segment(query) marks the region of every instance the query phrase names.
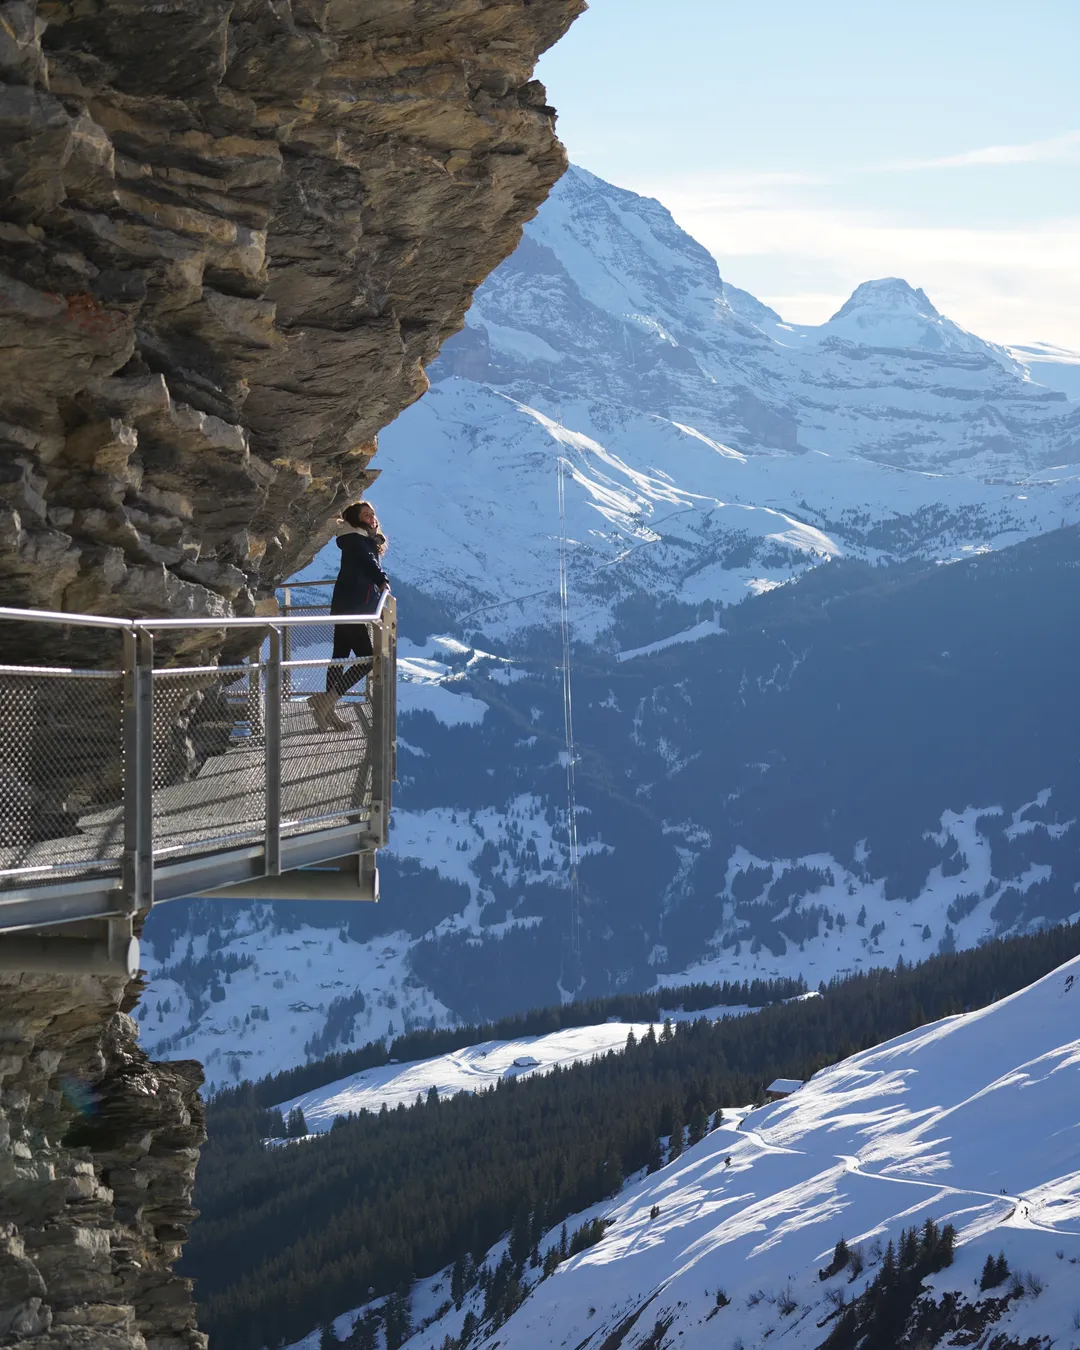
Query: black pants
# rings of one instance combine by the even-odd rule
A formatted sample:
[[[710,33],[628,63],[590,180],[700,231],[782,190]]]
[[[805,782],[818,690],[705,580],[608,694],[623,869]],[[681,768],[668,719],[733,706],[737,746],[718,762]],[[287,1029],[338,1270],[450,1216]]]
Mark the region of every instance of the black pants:
[[[334,627],[333,658],[345,658],[352,655],[362,658],[346,670],[340,665],[328,667],[326,679],[326,691],[340,697],[371,671],[373,663],[371,659],[373,650],[369,627],[363,624],[339,624]]]

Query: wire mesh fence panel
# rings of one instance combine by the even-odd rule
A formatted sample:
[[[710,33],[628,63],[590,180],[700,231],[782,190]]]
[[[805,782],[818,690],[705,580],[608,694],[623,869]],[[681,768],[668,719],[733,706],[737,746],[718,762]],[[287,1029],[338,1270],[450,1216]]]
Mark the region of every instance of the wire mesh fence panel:
[[[119,671],[80,671],[34,667],[0,666],[0,892],[96,873],[118,871],[123,851],[123,674]]]
[[[285,699],[282,715],[282,826],[284,833],[299,833],[315,824],[338,819],[344,822],[367,814],[371,795],[371,709],[366,676],[335,701],[323,717],[328,672],[349,670],[349,663],[307,658],[284,666],[283,675],[291,676],[292,694]]]
[[[263,712],[263,667],[256,663],[228,667],[155,670],[153,677],[153,763],[152,802],[155,857],[259,840],[265,829],[265,734]]]
[[[393,601],[385,602],[374,621],[350,623],[329,614],[330,587],[300,588],[282,623],[214,619],[205,642],[198,640],[202,624],[164,620],[138,625],[91,616],[44,614],[31,618],[0,608],[5,663],[0,665],[0,920],[38,923],[111,913],[109,905],[175,898],[188,875],[205,885],[221,855],[223,869],[236,876],[239,862],[274,876],[279,868],[302,865],[295,859],[336,858],[360,836],[384,840],[392,761],[394,704]],[[71,663],[49,667],[29,664],[49,644],[53,659]],[[282,852],[281,837],[307,836],[302,846]],[[190,665],[172,666],[186,652]],[[194,873],[185,865],[197,854]]]

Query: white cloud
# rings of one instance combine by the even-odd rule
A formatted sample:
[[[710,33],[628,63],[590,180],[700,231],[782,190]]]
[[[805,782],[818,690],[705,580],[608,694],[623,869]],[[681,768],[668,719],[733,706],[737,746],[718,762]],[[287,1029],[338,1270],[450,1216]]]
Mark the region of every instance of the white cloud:
[[[999,166],[1023,164],[1074,161],[1080,154],[1080,131],[1071,131],[1056,136],[1021,144],[987,146],[951,155],[920,160],[901,161],[885,167],[891,171],[900,171],[977,166]]]
[[[883,211],[857,210],[809,198],[800,186],[714,174],[631,185],[665,202],[679,223],[715,255],[725,278],[752,291],[793,321],[822,322],[862,280],[897,275],[924,289],[940,310],[968,329],[997,342],[1047,341],[1080,349],[1080,217],[1009,228],[908,223]]]

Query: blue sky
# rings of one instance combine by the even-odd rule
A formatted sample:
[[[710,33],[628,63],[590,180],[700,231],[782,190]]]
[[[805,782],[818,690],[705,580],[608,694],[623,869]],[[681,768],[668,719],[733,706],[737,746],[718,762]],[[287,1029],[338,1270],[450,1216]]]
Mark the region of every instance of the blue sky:
[[[689,231],[716,254],[725,278],[750,290],[796,322],[823,322],[861,280],[895,274],[923,287],[943,312],[984,337],[1003,342],[1047,341],[1080,349],[1080,0],[860,0],[591,0],[591,9],[542,60],[538,73],[560,113],[559,130],[573,161],[624,187],[660,198]]]

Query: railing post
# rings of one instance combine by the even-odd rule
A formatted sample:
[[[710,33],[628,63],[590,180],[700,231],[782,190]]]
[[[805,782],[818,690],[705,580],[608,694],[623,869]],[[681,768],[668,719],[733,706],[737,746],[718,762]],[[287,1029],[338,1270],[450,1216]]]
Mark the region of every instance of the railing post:
[[[282,639],[280,630],[271,627],[268,644],[268,657],[263,685],[264,691],[263,723],[265,746],[265,845],[264,871],[267,876],[281,875],[282,742]]]
[[[396,674],[397,640],[397,626],[396,599],[390,594],[386,600],[385,621],[387,628],[387,646],[386,675],[388,695],[387,734],[389,750],[389,770],[386,791],[388,810],[391,798],[392,784],[397,781],[396,697],[397,693]]]
[[[391,803],[391,784],[395,775],[396,739],[394,723],[396,691],[394,687],[396,646],[394,642],[395,612],[393,597],[387,596],[381,621],[373,626],[373,665],[371,681],[372,723],[372,769],[371,830],[380,848],[388,844]]]
[[[292,660],[291,627],[286,625],[280,632],[282,647],[282,659],[286,662]],[[282,684],[282,695],[285,700],[291,699],[292,693],[292,675],[291,668],[287,668],[283,671]],[[287,616],[291,611],[291,588],[287,586],[283,588],[284,599],[283,612]]]
[[[153,904],[153,636],[144,630],[131,629],[124,632],[124,700],[123,723],[124,747],[124,848],[122,870],[122,884],[126,907],[131,913],[149,909]]]
[[[137,652],[138,634],[134,629],[128,629],[123,632],[123,783],[124,841],[121,875],[122,891],[126,909],[130,912],[137,910],[136,897],[139,891],[138,864],[138,802],[139,796],[138,773],[138,718]]]
[[[385,798],[386,750],[384,728],[385,724],[386,702],[384,681],[383,632],[381,624],[372,624],[373,649],[372,668],[369,684],[371,708],[371,772],[370,829],[378,848],[386,845],[388,832],[388,807]]]

